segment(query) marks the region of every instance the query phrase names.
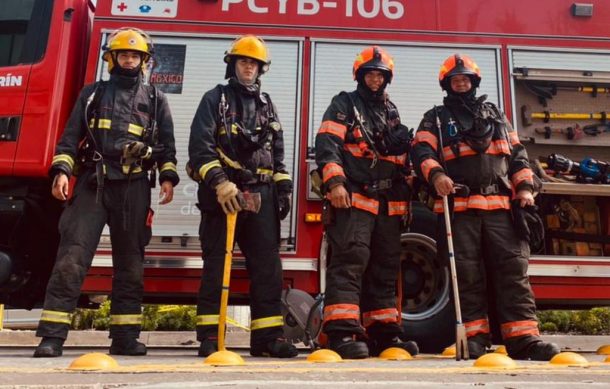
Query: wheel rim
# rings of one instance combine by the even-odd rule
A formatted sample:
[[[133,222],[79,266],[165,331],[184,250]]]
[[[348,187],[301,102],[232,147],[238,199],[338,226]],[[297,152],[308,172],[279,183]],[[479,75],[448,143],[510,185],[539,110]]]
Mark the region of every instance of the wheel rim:
[[[448,268],[439,263],[436,256],[436,242],[428,236],[415,233],[408,233],[401,236],[402,251],[401,256],[401,270],[403,295],[402,308],[402,319],[410,321],[423,320],[436,315],[446,307],[449,302],[450,294],[449,275]]]

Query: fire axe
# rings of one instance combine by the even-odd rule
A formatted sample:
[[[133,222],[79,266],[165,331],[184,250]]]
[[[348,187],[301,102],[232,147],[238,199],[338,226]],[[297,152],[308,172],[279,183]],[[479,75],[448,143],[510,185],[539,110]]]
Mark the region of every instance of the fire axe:
[[[227,222],[226,233],[226,246],[223,275],[221,298],[220,306],[218,332],[218,351],[226,351],[225,344],[225,333],[229,292],[230,279],[232,263],[232,256],[236,224],[237,220],[237,213],[230,213],[226,215]],[[260,211],[261,203],[261,198],[260,193],[243,192],[239,192],[238,197],[238,201],[242,210],[257,213]]]
[[[447,196],[445,195],[443,199],[444,216],[447,236],[449,261],[450,267],[456,317],[456,360],[469,360],[469,354],[466,331],[465,326],[462,319],[457,278],[457,274],[452,236],[450,212],[449,209]]]

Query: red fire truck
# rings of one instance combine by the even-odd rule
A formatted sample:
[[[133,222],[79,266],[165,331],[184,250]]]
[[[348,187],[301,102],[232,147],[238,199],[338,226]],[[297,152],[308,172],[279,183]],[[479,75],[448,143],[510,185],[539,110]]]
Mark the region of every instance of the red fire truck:
[[[148,80],[166,93],[173,113],[180,171],[184,172],[190,123],[202,94],[224,79],[223,54],[235,37],[246,32],[262,36],[271,48],[271,71],[263,77],[263,88],[274,98],[285,130],[286,162],[295,181],[294,209],[282,225],[282,255],[285,284],[313,295],[323,292],[327,250],[320,221],[321,200],[310,190],[309,173],[313,168],[313,140],[322,115],[334,94],[355,88],[350,69],[356,53],[371,43],[384,46],[395,58],[396,74],[388,90],[407,125],[416,127],[423,113],[443,100],[436,73],[444,58],[455,52],[469,53],[481,67],[483,79],[480,90],[508,114],[533,158],[558,152],[577,162],[590,155],[609,161],[610,134],[605,126],[610,84],[610,5],[603,0],[576,3],[566,0],[484,0],[97,0],[4,0],[0,16],[0,303],[29,308],[41,302],[57,246],[56,224],[62,205],[50,198],[50,183],[46,176],[56,143],[81,85],[108,77],[101,53],[107,35],[116,28],[133,25],[150,33],[156,46]],[[610,258],[606,247],[610,214],[610,186],[599,184],[544,182],[539,199],[547,229],[546,247],[531,257],[529,273],[539,307],[583,307],[610,304]],[[435,216],[415,201],[413,224],[403,236],[403,262],[400,283],[405,330],[427,351],[451,344],[454,322],[448,270],[436,261]],[[145,297],[148,302],[194,302],[202,265],[198,232],[199,215],[196,205],[196,185],[184,173],[172,204],[158,207],[154,235],[146,254]],[[87,304],[88,296],[109,294],[112,274],[109,238],[104,235],[84,286],[82,304]],[[248,283],[243,259],[236,253],[230,292],[234,302],[247,300]],[[599,113],[578,122],[562,120],[551,113]]]

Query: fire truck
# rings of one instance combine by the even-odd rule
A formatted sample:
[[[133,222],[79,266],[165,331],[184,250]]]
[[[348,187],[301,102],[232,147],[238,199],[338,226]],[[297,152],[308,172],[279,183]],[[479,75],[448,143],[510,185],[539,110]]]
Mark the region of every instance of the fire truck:
[[[198,228],[200,216],[196,204],[196,184],[184,173],[190,124],[202,94],[224,80],[223,54],[235,37],[248,32],[263,37],[271,50],[271,69],[262,79],[262,88],[274,98],[285,131],[286,163],[295,182],[293,211],[281,225],[281,249],[285,284],[314,296],[324,291],[325,268],[329,255],[320,220],[321,200],[311,189],[309,172],[314,169],[314,138],[324,112],[335,93],[356,88],[350,70],[356,54],[371,43],[383,46],[393,55],[397,67],[389,92],[407,126],[416,128],[423,113],[443,100],[437,77],[441,62],[456,51],[475,58],[482,71],[481,93],[501,108],[511,120],[532,158],[558,152],[573,162],[595,155],[598,171],[610,157],[610,138],[605,115],[610,99],[610,5],[603,0],[576,3],[566,0],[486,0],[97,0],[4,0],[0,20],[0,303],[29,308],[41,303],[58,244],[57,221],[63,205],[51,198],[47,173],[57,142],[81,86],[108,77],[106,65],[101,59],[102,47],[110,31],[129,25],[150,33],[156,53],[147,73],[148,81],[166,93],[174,117],[178,164],[182,178],[171,204],[155,207],[157,215],[145,261],[145,300],[149,302],[195,302],[202,266]],[[586,307],[610,304],[610,259],[609,254],[610,188],[605,181],[583,177],[579,182],[544,182],[537,201],[541,206],[547,234],[544,247],[531,255],[529,275],[539,307]],[[417,340],[424,351],[437,350],[452,342],[454,321],[448,269],[436,260],[435,217],[421,202],[413,201],[413,221],[402,237],[403,253],[398,285],[404,326],[410,338]],[[83,287],[81,305],[88,305],[91,296],[109,294],[112,277],[110,241],[105,232]],[[235,303],[248,301],[248,281],[243,258],[237,250],[232,272],[231,297]],[[583,114],[576,122],[560,118],[563,113]]]

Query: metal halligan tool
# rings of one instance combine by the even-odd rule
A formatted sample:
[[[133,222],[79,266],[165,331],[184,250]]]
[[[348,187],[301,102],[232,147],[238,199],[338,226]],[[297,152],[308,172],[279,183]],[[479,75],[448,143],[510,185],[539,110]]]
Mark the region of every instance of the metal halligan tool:
[[[443,199],[444,216],[446,228],[448,247],[449,260],[451,275],[453,294],[454,292],[454,302],[456,314],[456,360],[469,360],[469,355],[465,325],[462,320],[461,310],[459,296],[459,292],[457,280],[457,275],[454,251],[452,235],[450,215],[447,196],[446,195],[442,197]]]

